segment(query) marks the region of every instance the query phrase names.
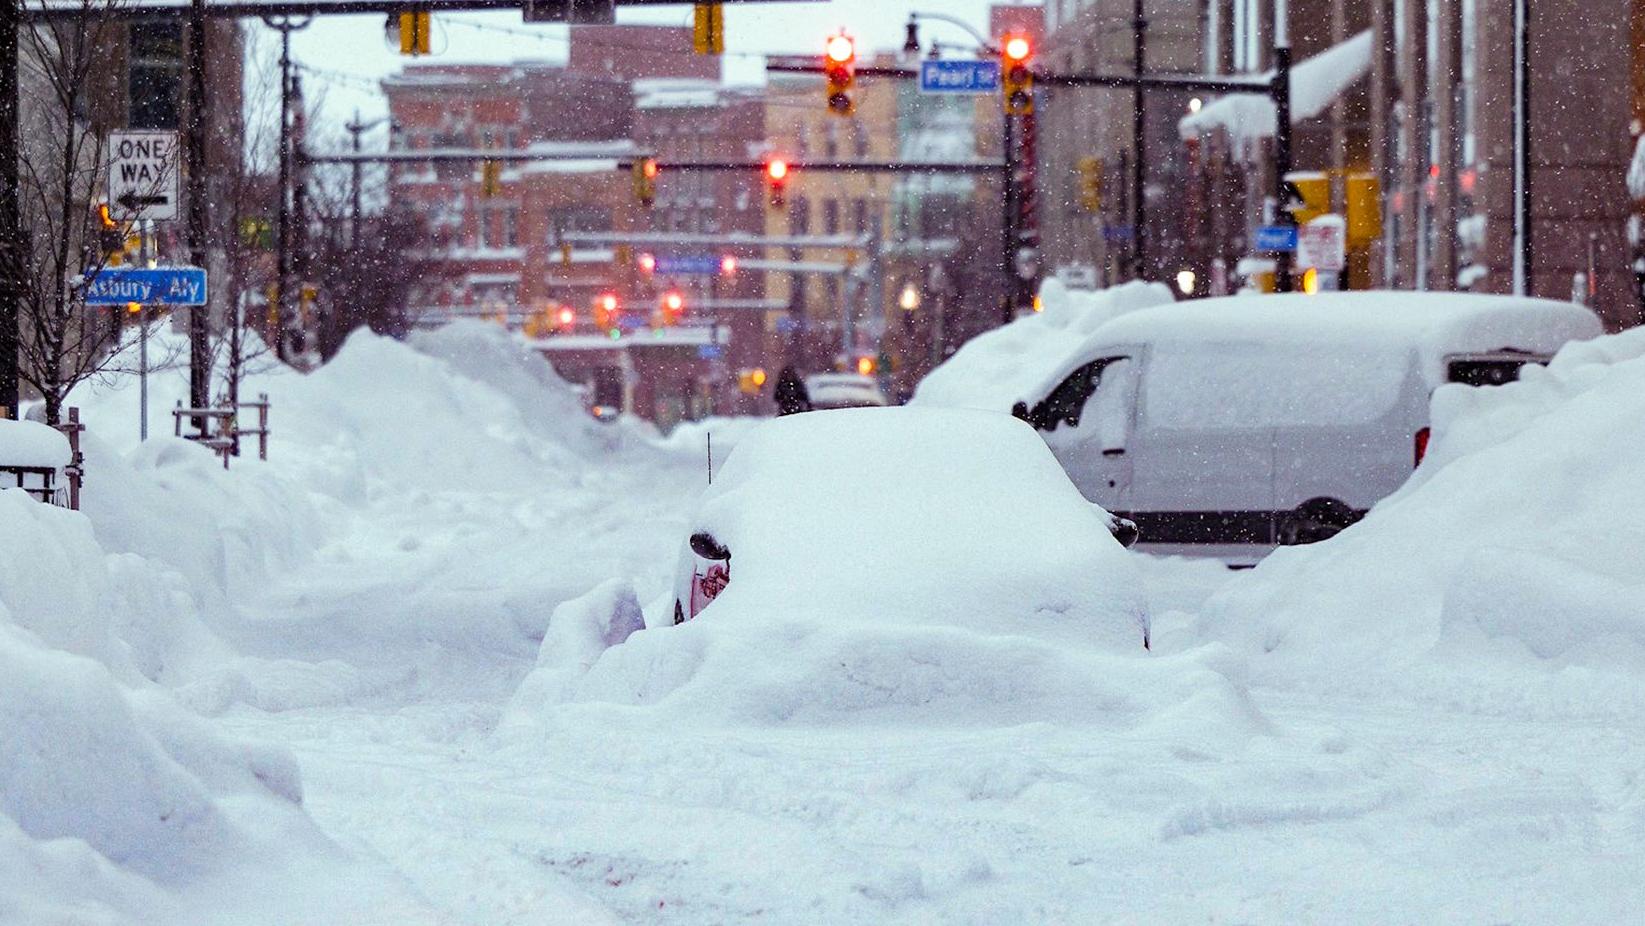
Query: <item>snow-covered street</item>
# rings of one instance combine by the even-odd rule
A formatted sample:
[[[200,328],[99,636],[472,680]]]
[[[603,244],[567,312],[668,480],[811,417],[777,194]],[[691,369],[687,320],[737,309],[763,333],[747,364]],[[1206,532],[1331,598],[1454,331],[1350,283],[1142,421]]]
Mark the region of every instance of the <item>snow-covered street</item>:
[[[1446,519],[1503,491],[1476,472],[1571,463],[1541,427],[1602,429],[1642,375],[1639,339],[1612,339],[1540,377],[1441,412],[1453,426],[1437,467],[1335,542],[1280,553],[1248,573],[1204,561],[1133,557],[1153,618],[1154,653],[1116,654],[1045,637],[951,627],[760,624],[763,644],[705,617],[680,627],[655,626],[578,663],[553,650],[628,582],[649,612],[666,607],[676,552],[706,483],[705,431],[715,430],[716,468],[753,425],[727,420],[680,430],[665,441],[636,427],[590,423],[543,365],[481,326],[458,326],[407,346],[363,335],[319,374],[266,377],[282,441],[266,466],[243,460],[225,475],[205,451],[173,440],[129,441],[129,389],[86,398],[101,473],[124,471],[132,490],[117,500],[89,482],[91,533],[76,533],[65,514],[20,500],[0,513],[111,576],[67,598],[18,572],[0,574],[10,646],[44,657],[46,646],[93,657],[137,710],[135,749],[157,737],[220,822],[214,835],[61,810],[49,778],[89,794],[116,788],[89,747],[58,744],[57,762],[0,764],[6,812],[22,826],[1,832],[0,881],[22,892],[0,906],[5,922],[206,922],[668,923],[783,922],[1599,922],[1628,920],[1645,894],[1635,875],[1645,838],[1642,637],[1622,546],[1586,563],[1592,580],[1565,588],[1563,625],[1593,629],[1587,642],[1556,630],[1537,564],[1577,531],[1590,503],[1561,498],[1557,514],[1532,497],[1494,518],[1490,561],[1519,563],[1511,575],[1446,559],[1464,528],[1425,550],[1401,520]],[[1482,581],[1520,584],[1502,612],[1470,592]],[[271,789],[222,784],[240,762]]]

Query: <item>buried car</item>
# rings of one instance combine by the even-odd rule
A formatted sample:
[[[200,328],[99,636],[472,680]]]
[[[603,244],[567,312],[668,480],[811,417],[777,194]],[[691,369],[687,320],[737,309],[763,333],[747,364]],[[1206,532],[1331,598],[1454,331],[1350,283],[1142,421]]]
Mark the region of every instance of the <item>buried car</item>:
[[[680,555],[672,607],[672,624],[702,616],[735,621],[739,612],[813,617],[823,620],[963,627],[985,632],[1111,641],[1117,646],[1149,645],[1149,623],[1139,575],[1121,543],[1136,539],[1135,527],[1083,498],[1031,427],[1006,415],[972,410],[894,407],[847,409],[774,419],[745,436],[706,492]]]

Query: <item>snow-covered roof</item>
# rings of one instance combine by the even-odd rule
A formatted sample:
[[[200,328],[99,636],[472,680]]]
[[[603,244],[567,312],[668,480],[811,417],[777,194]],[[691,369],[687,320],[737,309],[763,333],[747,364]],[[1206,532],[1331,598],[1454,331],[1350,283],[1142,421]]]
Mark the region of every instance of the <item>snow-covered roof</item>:
[[[1298,64],[1291,69],[1291,120],[1293,124],[1317,117],[1370,70],[1373,33],[1368,30]],[[1246,142],[1274,136],[1277,123],[1276,107],[1266,95],[1248,94],[1230,94],[1205,104],[1200,110],[1179,120],[1179,133],[1185,140],[1221,128],[1237,141]],[[1274,72],[1270,71],[1264,77],[1273,78]]]
[[[689,108],[712,108],[722,103],[722,90],[720,81],[696,78],[648,78],[634,81],[633,86],[636,108],[641,109]]]

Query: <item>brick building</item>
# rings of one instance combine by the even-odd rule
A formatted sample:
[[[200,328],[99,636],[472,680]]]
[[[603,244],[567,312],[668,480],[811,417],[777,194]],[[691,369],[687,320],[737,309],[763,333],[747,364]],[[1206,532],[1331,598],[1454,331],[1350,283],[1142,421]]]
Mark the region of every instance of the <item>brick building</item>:
[[[589,387],[592,404],[617,406],[663,423],[738,407],[737,370],[758,363],[758,301],[764,288],[757,274],[680,278],[647,276],[636,267],[640,253],[675,256],[677,248],[566,240],[567,233],[756,232],[763,226],[751,177],[695,172],[659,176],[655,206],[643,209],[636,199],[628,164],[652,151],[665,161],[747,159],[763,137],[763,111],[756,96],[721,87],[718,58],[692,54],[689,29],[644,26],[575,28],[565,63],[523,61],[508,65],[412,65],[383,83],[394,123],[393,143],[398,149],[520,148],[543,157],[505,165],[488,184],[483,166],[468,161],[396,164],[390,179],[391,202],[420,215],[440,264],[415,310],[424,325],[466,316],[493,318],[517,328],[567,376]],[[664,293],[681,292],[685,308],[666,326],[657,308]],[[618,305],[611,317],[596,309],[609,297]]]

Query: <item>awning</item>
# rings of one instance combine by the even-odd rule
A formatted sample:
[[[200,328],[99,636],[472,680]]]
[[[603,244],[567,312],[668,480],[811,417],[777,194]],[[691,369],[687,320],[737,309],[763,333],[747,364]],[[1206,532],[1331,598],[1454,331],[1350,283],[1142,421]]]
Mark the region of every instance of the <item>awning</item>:
[[[1367,30],[1291,68],[1291,120],[1293,124],[1318,117],[1370,70],[1373,34]],[[1277,123],[1275,106],[1268,97],[1251,94],[1230,94],[1208,103],[1197,112],[1178,120],[1181,138],[1188,139],[1220,129],[1238,143],[1273,137]],[[1269,71],[1264,77],[1271,79],[1275,72]]]

